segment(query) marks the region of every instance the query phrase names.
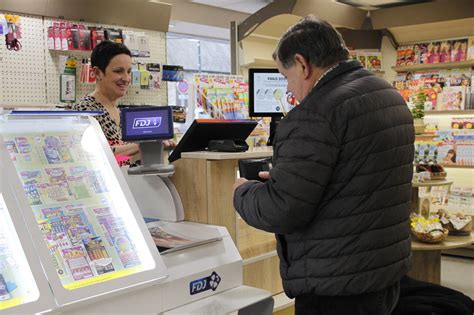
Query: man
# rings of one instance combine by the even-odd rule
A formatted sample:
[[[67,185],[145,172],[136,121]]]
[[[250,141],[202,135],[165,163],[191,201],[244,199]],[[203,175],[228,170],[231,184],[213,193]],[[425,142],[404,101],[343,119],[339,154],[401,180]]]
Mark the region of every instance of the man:
[[[411,190],[414,132],[412,116],[400,95],[388,83],[362,68],[358,61],[349,60],[349,55],[341,36],[329,23],[307,16],[288,30],[281,39],[273,56],[280,71],[288,80],[288,88],[300,102],[279,124],[273,144],[273,170],[260,176],[269,180],[264,183],[237,178],[234,188],[234,207],[249,225],[276,234],[281,276],[286,294],[295,300],[296,314],[389,314],[397,303],[399,292],[399,279],[408,272],[410,259],[409,216],[411,201]]]

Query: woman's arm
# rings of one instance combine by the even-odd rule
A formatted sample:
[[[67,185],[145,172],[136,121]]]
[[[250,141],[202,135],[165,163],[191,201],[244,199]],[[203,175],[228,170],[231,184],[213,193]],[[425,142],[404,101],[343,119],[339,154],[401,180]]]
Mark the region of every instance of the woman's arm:
[[[139,152],[139,148],[138,144],[134,143],[126,143],[128,144],[121,145],[117,145],[112,147],[114,154],[115,155],[131,156],[136,154]]]

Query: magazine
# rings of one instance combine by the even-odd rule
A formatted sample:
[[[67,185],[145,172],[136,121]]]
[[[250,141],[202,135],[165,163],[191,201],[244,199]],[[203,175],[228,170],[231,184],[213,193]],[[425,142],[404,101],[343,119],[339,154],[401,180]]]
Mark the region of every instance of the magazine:
[[[201,224],[194,224],[182,222],[151,221],[146,223],[149,231],[160,253],[163,254],[172,252],[212,242],[221,240],[222,237],[217,228],[208,227]]]

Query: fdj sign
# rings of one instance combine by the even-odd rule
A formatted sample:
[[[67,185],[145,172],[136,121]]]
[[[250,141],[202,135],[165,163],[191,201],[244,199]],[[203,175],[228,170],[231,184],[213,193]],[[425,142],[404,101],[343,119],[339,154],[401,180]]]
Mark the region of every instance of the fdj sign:
[[[190,281],[190,295],[192,295],[206,291],[211,289],[214,291],[216,290],[221,280],[220,276],[215,272],[213,272],[210,276],[192,281],[191,283]]]
[[[156,128],[160,127],[162,119],[162,117],[147,117],[145,118],[134,118],[133,125],[133,129],[150,128]]]

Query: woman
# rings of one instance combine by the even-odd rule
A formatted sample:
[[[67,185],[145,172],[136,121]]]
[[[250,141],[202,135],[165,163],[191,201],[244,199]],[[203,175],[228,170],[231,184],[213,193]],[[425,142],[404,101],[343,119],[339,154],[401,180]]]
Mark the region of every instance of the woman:
[[[91,57],[91,63],[96,79],[96,87],[94,91],[79,101],[80,102],[72,108],[76,110],[87,110],[102,111],[105,113],[96,117],[113,151],[116,158],[120,165],[130,165],[133,156],[133,160],[138,159],[139,147],[137,143],[126,143],[121,140],[120,116],[120,112],[117,106],[117,100],[125,95],[131,82],[131,71],[132,65],[131,52],[125,45],[108,41],[103,41],[94,48]],[[166,148],[174,147],[174,142],[166,140],[162,142]]]

